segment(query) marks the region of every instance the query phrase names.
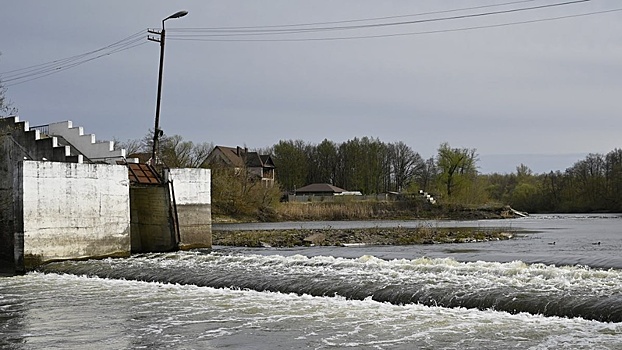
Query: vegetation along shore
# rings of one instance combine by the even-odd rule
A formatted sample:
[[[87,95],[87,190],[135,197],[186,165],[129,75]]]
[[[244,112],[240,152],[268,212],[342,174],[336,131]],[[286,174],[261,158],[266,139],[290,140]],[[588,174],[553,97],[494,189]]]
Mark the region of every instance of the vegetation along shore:
[[[385,228],[375,227],[371,228],[339,229],[328,227],[320,229],[252,230],[213,230],[213,244],[228,246],[264,247],[329,246],[439,244],[446,243],[462,243],[505,240],[513,238],[515,234],[512,230],[505,228],[458,228],[436,227],[422,224],[414,228],[399,227]],[[406,205],[402,202],[366,202],[330,203],[288,203],[280,207],[277,211],[269,214],[277,221],[310,221],[394,219],[444,219],[465,220],[498,219],[512,218],[524,215],[507,206],[494,206],[474,208],[459,206],[437,206],[423,210],[420,206]],[[219,217],[215,222],[227,222],[238,221],[231,218]]]

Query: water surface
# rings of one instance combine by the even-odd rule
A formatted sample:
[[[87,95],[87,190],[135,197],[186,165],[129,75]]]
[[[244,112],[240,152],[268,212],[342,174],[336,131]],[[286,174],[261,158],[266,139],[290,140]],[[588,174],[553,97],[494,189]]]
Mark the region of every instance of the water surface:
[[[0,349],[214,349],[225,348],[266,349],[282,348],[335,349],[618,349],[622,348],[622,264],[620,256],[622,221],[619,215],[574,215],[570,216],[538,216],[513,220],[465,222],[434,222],[425,224],[453,226],[490,226],[512,228],[520,236],[510,241],[421,246],[276,248],[237,248],[217,247],[213,250],[137,255],[130,258],[54,263],[26,275],[0,279]],[[350,223],[332,222],[331,226],[390,225],[396,222]],[[280,228],[289,225],[326,227],[327,223],[279,223]],[[418,222],[399,222],[401,226],[422,224]]]

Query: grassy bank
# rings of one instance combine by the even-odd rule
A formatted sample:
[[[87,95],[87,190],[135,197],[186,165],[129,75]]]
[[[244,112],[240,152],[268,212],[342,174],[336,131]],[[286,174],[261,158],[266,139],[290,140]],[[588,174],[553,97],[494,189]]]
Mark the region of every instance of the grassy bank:
[[[512,238],[515,234],[509,230],[494,228],[442,228],[426,226],[422,226],[414,228],[406,228],[402,227],[390,228],[338,229],[327,228],[323,229],[260,230],[238,231],[213,231],[213,245],[261,247],[330,246],[340,246],[353,244],[370,245],[402,245],[452,243],[462,243],[504,240]]]
[[[367,201],[303,202],[279,203],[277,207],[259,210],[255,216],[230,216],[213,214],[214,223],[237,222],[252,222],[303,221],[376,220],[406,220],[427,219],[444,220],[442,219],[465,220],[498,219],[517,217],[508,206],[501,205],[494,205],[475,207],[469,207],[455,204],[447,205],[431,205],[427,203],[416,201],[382,201],[371,200]]]

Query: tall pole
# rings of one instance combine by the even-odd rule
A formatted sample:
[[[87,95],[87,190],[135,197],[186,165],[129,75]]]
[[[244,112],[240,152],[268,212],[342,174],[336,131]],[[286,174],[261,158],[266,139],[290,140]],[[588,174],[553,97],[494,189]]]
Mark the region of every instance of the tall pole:
[[[158,38],[148,36],[148,40],[158,42],[160,43],[160,55],[159,66],[158,83],[156,107],[155,122],[153,141],[152,153],[150,161],[150,165],[156,167],[159,148],[159,139],[163,133],[159,125],[160,120],[161,98],[163,75],[163,70],[165,46],[165,21],[169,19],[184,17],[189,12],[185,11],[179,11],[174,14],[162,20],[162,28],[160,32],[149,29],[147,32],[161,36]]]
[[[156,110],[153,143],[152,155],[151,160],[151,165],[155,167],[157,161],[159,146],[159,138],[161,131],[159,127],[160,113],[161,99],[162,85],[163,71],[165,40],[165,36],[164,21],[162,21],[162,29],[160,33],[160,58],[159,65],[158,86],[157,93]]]

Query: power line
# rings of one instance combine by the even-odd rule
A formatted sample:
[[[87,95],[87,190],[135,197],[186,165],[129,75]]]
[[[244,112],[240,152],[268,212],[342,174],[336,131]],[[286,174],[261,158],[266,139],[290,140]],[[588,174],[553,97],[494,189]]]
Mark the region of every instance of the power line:
[[[294,24],[273,25],[253,26],[214,27],[210,28],[186,28],[168,29],[169,32],[174,31],[181,32],[203,30],[225,30],[248,29],[276,28],[297,27],[334,24],[349,23],[383,20],[398,18],[416,17],[439,14],[456,12],[474,10],[512,5],[537,1],[539,0],[522,0],[520,1],[514,1],[498,4],[477,6],[435,11],[403,15],[398,15],[379,17],[334,21]]]
[[[238,36],[261,35],[292,34],[334,31],[387,27],[408,25],[473,18],[513,13],[526,11],[539,10],[588,2],[592,0],[573,0],[557,3],[495,11],[484,12],[444,17],[405,21],[353,25],[304,28],[297,28],[291,29],[292,25],[288,25],[284,28],[271,27],[277,29],[226,29],[194,28],[181,30],[169,29],[169,32],[179,31],[186,32],[190,31],[197,32],[214,32],[220,34],[181,34],[168,36],[170,37],[177,38],[196,36]],[[307,24],[302,26],[309,26]]]
[[[94,60],[120,52],[128,50],[146,43],[142,41],[145,30],[141,30],[123,39],[98,49],[81,54],[44,63],[0,73],[1,78],[6,87],[17,85],[34,80],[72,68]]]
[[[107,56],[111,55],[115,53],[127,50],[146,44],[148,42],[141,42],[121,49],[109,52],[87,59],[77,62],[70,64],[72,65],[62,66],[42,72],[35,73],[24,76],[18,78],[12,79],[15,82],[5,84],[6,87],[17,85],[27,82],[45,77],[62,71],[67,70],[91,61]]]
[[[491,28],[495,28],[544,22],[583,17],[601,14],[620,12],[622,8],[607,10],[597,11],[580,14],[568,15],[538,19],[502,23],[498,24],[465,27],[450,29],[444,29],[424,31],[386,34],[336,37],[310,38],[292,38],[288,39],[284,38],[278,39],[233,39],[211,38],[189,38],[185,37],[169,38],[169,40],[186,41],[221,42],[293,42],[316,41],[326,41],[349,40],[369,39],[405,36],[423,35],[456,32]]]
[[[54,64],[80,58],[93,53],[99,52],[112,47],[117,46],[129,40],[131,40],[144,33],[144,29],[140,31],[135,33],[123,39],[111,44],[101,48],[91,51],[78,55],[72,56],[65,58],[44,63],[32,66],[19,69],[11,70],[12,71],[1,72],[0,74],[4,74],[22,71],[37,67],[43,66],[51,64]]]
[[[622,8],[530,20],[448,29],[386,34],[332,37],[298,38],[223,38],[233,36],[270,36],[288,34],[300,34],[361,29],[368,29],[399,26],[491,16],[556,7],[588,2],[592,0],[572,0],[550,4],[501,10],[407,21],[398,21],[352,25],[336,26],[334,24],[343,24],[384,20],[465,11],[469,11],[502,6],[516,5],[535,1],[537,0],[521,0],[492,5],[469,7],[415,14],[325,22],[245,27],[190,28],[182,29],[168,29],[169,32],[188,33],[210,33],[208,34],[173,34],[166,37],[170,40],[236,42],[282,42],[347,40],[381,38],[442,33],[510,26],[581,17],[622,11]],[[142,41],[145,30],[141,30],[121,40],[101,48],[78,55],[32,66],[0,73],[0,80],[8,87],[20,84],[54,74],[112,54],[128,50],[147,43]]]

